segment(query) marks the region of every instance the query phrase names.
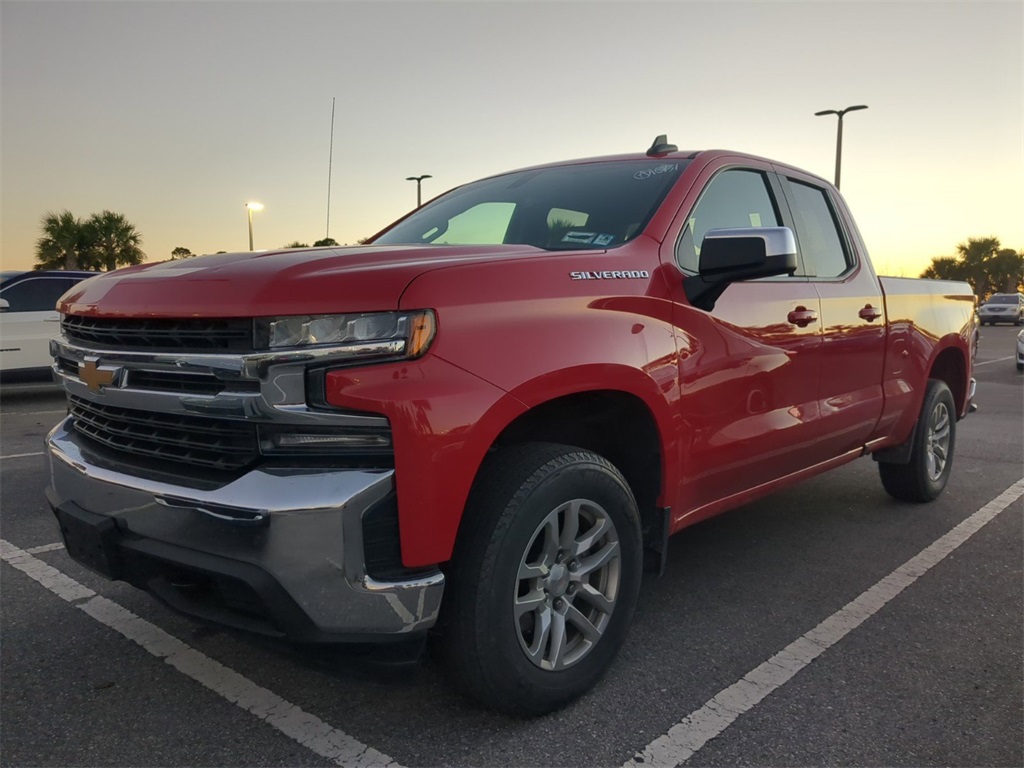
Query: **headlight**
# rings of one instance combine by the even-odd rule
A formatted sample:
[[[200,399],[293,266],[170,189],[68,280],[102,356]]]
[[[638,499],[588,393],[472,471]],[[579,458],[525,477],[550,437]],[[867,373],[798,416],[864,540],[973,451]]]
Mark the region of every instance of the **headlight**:
[[[258,319],[256,325],[256,347],[267,349],[294,349],[328,347],[339,347],[357,357],[413,358],[424,354],[432,341],[436,330],[436,319],[430,309],[411,312],[388,312],[330,315],[298,316]]]

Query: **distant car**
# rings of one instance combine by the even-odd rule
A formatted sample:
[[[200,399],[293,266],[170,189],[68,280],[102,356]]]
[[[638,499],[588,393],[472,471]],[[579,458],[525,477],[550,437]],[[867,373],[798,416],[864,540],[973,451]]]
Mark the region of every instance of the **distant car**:
[[[18,272],[4,271],[0,277],[0,374],[5,380],[48,376],[52,362],[49,352],[49,340],[59,334],[59,315],[56,309],[57,300],[72,287],[97,273],[82,271],[38,271]]]
[[[1016,366],[1018,371],[1024,371],[1024,329],[1018,333],[1016,344]]]
[[[981,325],[1005,322],[1019,325],[1024,323],[1024,294],[1016,293],[998,293],[993,295],[977,310]]]

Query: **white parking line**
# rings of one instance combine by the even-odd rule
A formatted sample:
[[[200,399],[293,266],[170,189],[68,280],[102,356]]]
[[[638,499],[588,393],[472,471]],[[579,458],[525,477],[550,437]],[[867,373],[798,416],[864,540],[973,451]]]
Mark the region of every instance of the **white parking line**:
[[[0,460],[5,460],[17,458],[29,457],[36,456],[40,456],[44,455],[44,452],[33,452],[33,453],[11,454],[13,455],[0,456]]]
[[[1013,355],[1005,357],[979,363],[975,363],[973,367],[975,368],[994,363],[1001,362],[1014,359]]]
[[[32,412],[12,411],[8,411],[5,415],[9,416],[38,415],[67,414],[68,412],[67,408],[63,408],[61,409]]]
[[[788,681],[820,655],[881,609],[890,601],[957,548],[1024,494],[1023,478],[851,602],[768,660],[745,675],[741,680],[722,691],[650,744],[625,764],[623,768],[674,768],[689,759],[709,741],[717,737],[735,721]]]
[[[58,542],[55,543],[33,547],[25,550],[26,553],[33,555],[59,550],[65,548],[62,542]]]
[[[328,724],[203,654],[119,605],[103,597],[32,555],[0,538],[0,558],[101,623],[113,629],[181,672],[236,705],[258,717],[290,738],[337,765],[352,768],[402,768],[389,757]]]

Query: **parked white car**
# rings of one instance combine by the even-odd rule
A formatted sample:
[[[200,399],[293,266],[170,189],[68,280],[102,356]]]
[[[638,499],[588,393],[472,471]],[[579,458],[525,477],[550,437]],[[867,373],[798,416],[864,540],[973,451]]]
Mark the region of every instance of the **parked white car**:
[[[1016,347],[1016,366],[1018,371],[1024,371],[1024,330],[1022,330],[1017,334]]]
[[[74,285],[98,273],[79,271],[47,271],[5,272],[0,275],[0,372],[6,379],[15,375],[20,378],[48,375],[52,361],[49,352],[49,340],[59,334],[59,315],[56,309],[57,300]]]

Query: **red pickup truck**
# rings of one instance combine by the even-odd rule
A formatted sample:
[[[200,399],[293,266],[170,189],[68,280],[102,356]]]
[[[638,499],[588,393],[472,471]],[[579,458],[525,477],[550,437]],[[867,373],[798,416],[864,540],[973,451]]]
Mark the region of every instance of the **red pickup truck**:
[[[647,152],[553,164],[495,176],[444,193],[359,246],[216,255],[126,269],[85,281],[61,299],[62,336],[51,344],[55,372],[68,392],[69,414],[46,438],[50,477],[47,494],[71,557],[109,578],[128,581],[193,617],[299,641],[400,640],[435,634],[462,686],[486,705],[523,715],[550,711],[588,690],[612,662],[630,626],[644,569],[661,570],[669,534],[864,455],[875,457],[885,489],[899,500],[928,501],[941,493],[950,475],[957,421],[969,412],[973,395],[974,298],[967,284],[877,277],[844,200],[828,181],[767,159],[726,151],[680,152],[661,137]]]

